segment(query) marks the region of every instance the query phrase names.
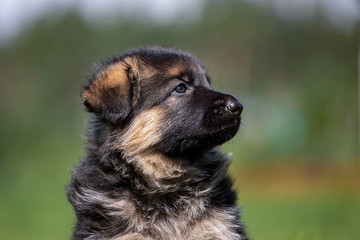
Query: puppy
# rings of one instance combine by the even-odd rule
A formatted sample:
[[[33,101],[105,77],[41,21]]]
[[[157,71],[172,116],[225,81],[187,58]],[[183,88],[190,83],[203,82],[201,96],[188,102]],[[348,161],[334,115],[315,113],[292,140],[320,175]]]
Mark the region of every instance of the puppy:
[[[236,194],[232,189],[232,182],[227,173],[230,160],[223,156],[216,147],[234,137],[239,128],[243,106],[233,96],[213,90],[206,69],[198,60],[186,52],[169,48],[153,47],[139,49],[114,57],[95,68],[82,91],[82,101],[86,108],[92,115],[88,125],[89,129],[87,155],[72,173],[71,182],[67,189],[67,196],[74,208],[77,217],[77,221],[73,235],[73,240],[88,239],[114,240],[137,239],[182,240],[216,239],[220,240],[243,240],[247,239],[236,202]]]

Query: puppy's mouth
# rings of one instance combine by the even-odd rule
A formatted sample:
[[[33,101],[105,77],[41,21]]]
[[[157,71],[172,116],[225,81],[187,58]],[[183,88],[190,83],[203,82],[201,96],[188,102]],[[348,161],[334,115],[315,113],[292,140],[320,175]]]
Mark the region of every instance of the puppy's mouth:
[[[219,145],[229,140],[234,137],[237,133],[240,127],[241,119],[241,117],[234,119],[230,122],[224,123],[226,124],[221,125],[216,129],[207,133],[204,134],[202,138],[212,147],[211,145]]]
[[[211,149],[212,148],[222,144],[231,139],[235,136],[240,126],[241,118],[237,118],[232,121],[222,125],[210,131],[209,130],[205,130],[201,133],[196,134],[188,136],[184,138],[180,138],[175,140],[171,146],[166,148],[167,144],[163,145],[162,151],[163,150],[166,154],[173,155],[184,155],[182,154],[188,155],[201,154]]]

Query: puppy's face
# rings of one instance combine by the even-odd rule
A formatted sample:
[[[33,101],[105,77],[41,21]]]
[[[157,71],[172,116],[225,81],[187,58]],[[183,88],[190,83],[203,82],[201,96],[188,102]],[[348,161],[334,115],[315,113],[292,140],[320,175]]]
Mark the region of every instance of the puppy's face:
[[[231,95],[221,93],[212,89],[209,78],[204,67],[193,56],[181,51],[164,48],[148,48],[134,51],[115,58],[103,64],[90,79],[82,94],[83,102],[89,111],[93,112],[99,116],[109,125],[114,126],[111,134],[122,133],[118,140],[124,150],[135,151],[154,151],[169,155],[187,155],[201,153],[221,144],[230,139],[236,134],[240,124],[240,116],[243,106]]]

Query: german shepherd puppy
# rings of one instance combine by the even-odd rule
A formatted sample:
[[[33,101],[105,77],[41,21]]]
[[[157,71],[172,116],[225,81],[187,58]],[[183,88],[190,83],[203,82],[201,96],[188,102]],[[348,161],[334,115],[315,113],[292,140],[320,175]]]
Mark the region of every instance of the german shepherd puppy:
[[[232,189],[232,181],[227,174],[230,160],[221,154],[216,147],[234,137],[239,128],[243,106],[233,96],[213,90],[206,69],[198,60],[186,52],[169,48],[152,47],[134,50],[104,62],[94,70],[82,91],[82,101],[88,111],[92,113],[88,126],[89,130],[87,156],[72,173],[71,182],[67,189],[67,196],[75,210],[77,221],[73,235],[74,240],[87,239],[115,240],[138,239],[179,240],[216,240],[248,240],[241,222],[239,209],[236,204],[236,194]]]

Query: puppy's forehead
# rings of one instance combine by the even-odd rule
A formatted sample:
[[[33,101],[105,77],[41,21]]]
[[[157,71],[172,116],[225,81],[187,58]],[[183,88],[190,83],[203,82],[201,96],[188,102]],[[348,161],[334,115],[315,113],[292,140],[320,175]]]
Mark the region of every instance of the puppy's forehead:
[[[185,59],[174,63],[166,68],[164,70],[162,73],[167,76],[172,77],[176,77],[180,76],[184,77],[189,78],[189,77],[194,78],[198,76],[206,74],[206,69],[201,64],[196,61],[189,61]]]
[[[194,57],[188,53],[181,50],[176,50],[176,49],[156,47],[157,48],[150,48],[142,49],[133,54],[144,64],[140,64],[140,68],[144,71],[150,73],[157,74],[161,74],[165,76],[176,76],[183,75],[187,73],[205,74],[206,72],[205,67]]]
[[[156,47],[149,47],[147,48],[142,48],[131,51],[122,55],[117,56],[103,63],[101,67],[96,69],[90,80],[97,77],[99,73],[104,73],[108,74],[110,69],[115,70],[118,68],[125,69],[128,74],[128,69],[132,69],[132,72],[137,74],[141,83],[149,82],[145,79],[154,79],[163,80],[175,78],[179,78],[191,81],[196,79],[202,82],[209,82],[207,71],[202,63],[190,54],[184,51],[170,48]]]

